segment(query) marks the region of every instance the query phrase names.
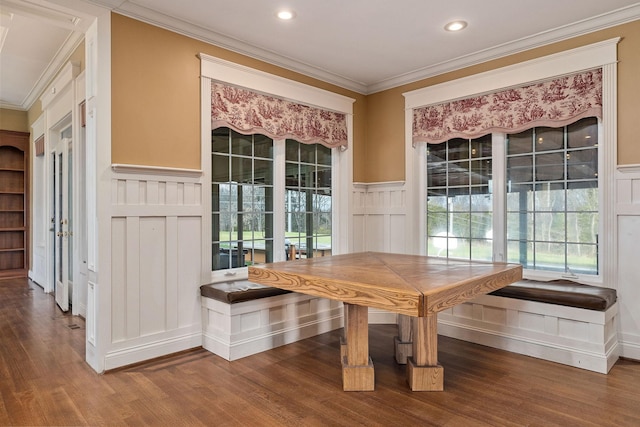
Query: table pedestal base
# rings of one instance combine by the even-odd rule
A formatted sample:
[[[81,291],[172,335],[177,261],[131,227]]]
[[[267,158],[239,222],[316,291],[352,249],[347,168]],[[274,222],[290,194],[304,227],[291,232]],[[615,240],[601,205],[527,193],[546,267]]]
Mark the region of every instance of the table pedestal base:
[[[370,357],[367,365],[357,365],[353,366],[347,365],[347,360],[345,356],[342,363],[342,371],[343,391],[374,391],[375,387],[375,383],[374,366]]]
[[[369,356],[368,335],[368,307],[344,303],[345,322],[344,331],[345,332],[340,344],[340,349],[342,368],[343,391],[373,391],[375,387],[373,362]]]
[[[402,365],[407,364],[407,360],[412,356],[412,348],[413,344],[412,341],[404,342],[400,341],[400,337],[396,336],[394,339],[395,359],[397,363]]]
[[[417,366],[411,357],[407,362],[407,381],[412,391],[444,391],[444,369],[441,365],[433,366]]]
[[[398,331],[398,336],[394,337],[394,346],[396,363],[405,365],[407,363],[407,359],[413,355],[413,348],[412,317],[398,313],[397,321]]]

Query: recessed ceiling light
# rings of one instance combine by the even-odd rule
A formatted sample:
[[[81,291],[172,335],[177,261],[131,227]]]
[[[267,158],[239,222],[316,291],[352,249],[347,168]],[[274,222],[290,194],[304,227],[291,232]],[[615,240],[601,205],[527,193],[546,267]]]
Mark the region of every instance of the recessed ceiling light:
[[[455,32],[455,31],[459,31],[463,29],[467,26],[467,22],[462,20],[456,20],[458,21],[453,21],[445,25],[445,30]]]
[[[282,11],[278,11],[277,14],[278,18],[282,19],[283,20],[290,20],[294,18],[295,17],[295,13],[293,11],[287,10],[280,10]]]

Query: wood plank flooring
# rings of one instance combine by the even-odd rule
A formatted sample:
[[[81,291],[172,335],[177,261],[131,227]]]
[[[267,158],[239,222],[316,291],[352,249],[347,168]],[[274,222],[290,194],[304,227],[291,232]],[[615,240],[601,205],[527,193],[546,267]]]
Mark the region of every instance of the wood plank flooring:
[[[439,359],[445,370],[445,392],[411,392],[406,383],[404,366],[396,365],[393,355],[394,325],[370,325],[370,351],[375,366],[376,390],[372,392],[342,392],[338,330],[232,362],[225,361],[202,348],[98,375],[84,361],[84,319],[59,312],[52,297],[27,280],[0,280],[0,425],[39,425],[264,426],[523,426],[640,426],[640,363],[620,360],[607,376],[439,336]]]

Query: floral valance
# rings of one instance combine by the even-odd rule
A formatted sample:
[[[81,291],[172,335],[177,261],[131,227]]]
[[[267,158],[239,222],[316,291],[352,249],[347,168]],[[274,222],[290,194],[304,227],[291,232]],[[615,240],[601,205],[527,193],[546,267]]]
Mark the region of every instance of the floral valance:
[[[228,127],[242,134],[251,134],[260,133],[274,139],[290,138],[302,143],[319,143],[328,147],[347,146],[347,123],[345,114],[321,109],[258,93],[247,89],[231,86],[218,82],[212,81],[211,96],[211,121],[212,129],[220,127]]]
[[[476,138],[494,132],[516,133],[538,126],[558,127],[565,126],[582,118],[591,116],[602,117],[602,72],[600,68],[542,82],[492,93],[430,106],[413,109],[413,142],[439,143],[453,138]]]

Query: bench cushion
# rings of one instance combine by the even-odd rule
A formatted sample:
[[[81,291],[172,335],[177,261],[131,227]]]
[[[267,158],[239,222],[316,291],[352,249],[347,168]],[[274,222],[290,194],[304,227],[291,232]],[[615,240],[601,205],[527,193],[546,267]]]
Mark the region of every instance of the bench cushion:
[[[580,284],[567,280],[558,280],[547,282],[542,282],[525,279],[493,292],[490,294],[492,295],[574,307],[600,311],[605,311],[616,302],[617,297],[616,290],[607,288]]]
[[[280,289],[251,282],[246,280],[238,280],[234,281],[208,284],[200,286],[201,296],[232,304],[262,298],[289,293],[290,291]]]

